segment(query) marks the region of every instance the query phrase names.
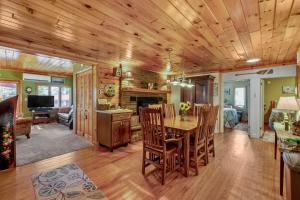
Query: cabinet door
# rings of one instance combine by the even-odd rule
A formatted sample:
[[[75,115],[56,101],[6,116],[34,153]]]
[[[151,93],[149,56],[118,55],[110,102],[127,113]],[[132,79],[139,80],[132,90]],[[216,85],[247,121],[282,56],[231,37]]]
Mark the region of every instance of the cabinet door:
[[[192,103],[194,103],[195,94],[195,90],[194,87],[190,88],[183,87],[185,88],[181,88],[181,100],[182,102],[186,102],[188,101]]]
[[[204,104],[208,103],[208,86],[206,81],[202,81],[200,82],[196,82],[195,85],[195,103],[206,103]]]
[[[114,146],[121,145],[123,141],[122,140],[121,130],[122,128],[122,121],[116,121],[112,122],[112,146]]]
[[[130,127],[131,129],[130,125],[130,121],[129,120],[126,120],[122,121],[122,130],[121,128],[123,140],[123,144],[129,143],[131,139],[130,136],[131,138],[130,130],[131,132]]]

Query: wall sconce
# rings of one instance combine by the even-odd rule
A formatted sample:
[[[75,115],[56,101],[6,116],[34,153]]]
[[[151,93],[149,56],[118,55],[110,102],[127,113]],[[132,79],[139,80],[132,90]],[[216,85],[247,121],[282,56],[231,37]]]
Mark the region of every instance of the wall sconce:
[[[132,72],[128,71],[125,73],[125,78],[127,81],[132,80],[134,80],[132,76]]]

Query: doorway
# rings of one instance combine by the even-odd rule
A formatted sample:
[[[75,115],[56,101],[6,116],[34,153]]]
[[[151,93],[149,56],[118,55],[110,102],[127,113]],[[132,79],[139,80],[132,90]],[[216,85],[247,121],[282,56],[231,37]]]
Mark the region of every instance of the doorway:
[[[250,98],[250,81],[248,80],[242,80],[240,81],[225,81],[224,84],[224,127],[228,129],[234,129],[243,131],[248,134],[249,132],[249,122],[248,118],[249,114],[250,101],[249,96]]]
[[[274,134],[275,134],[273,126],[273,122],[279,122],[283,119],[283,115],[282,111],[276,109],[277,104],[280,97],[296,96],[296,77],[278,77],[276,78],[272,78],[262,79],[262,86],[261,90],[262,90],[261,106],[263,107],[262,111],[262,123],[261,121],[263,132],[262,137],[264,141],[270,142],[274,142]]]

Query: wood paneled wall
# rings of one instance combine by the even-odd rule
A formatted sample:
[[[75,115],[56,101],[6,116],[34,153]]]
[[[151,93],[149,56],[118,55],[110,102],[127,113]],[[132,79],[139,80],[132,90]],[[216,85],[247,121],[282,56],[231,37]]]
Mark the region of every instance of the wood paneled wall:
[[[99,64],[95,66],[96,80],[96,90],[97,94],[96,95],[97,99],[101,98],[102,99],[107,99],[111,104],[115,104],[115,105],[119,104],[119,78],[113,76],[113,67],[106,64]],[[142,88],[143,86],[142,81],[154,83],[157,83],[159,89],[166,89],[166,81],[162,75],[154,72],[145,71],[140,69],[135,69],[133,70],[129,70],[133,73],[132,74],[134,80],[127,81],[129,80],[124,79],[122,82],[122,87],[125,88],[125,87]],[[105,96],[103,92],[102,92],[106,84],[115,84],[115,96],[113,97],[109,97]],[[123,70],[123,74],[125,74],[125,70]]]
[[[296,78],[297,84],[296,82],[297,90],[297,95],[299,99],[300,97],[300,47],[299,45],[297,52],[297,64],[296,69],[297,73]]]
[[[96,78],[96,98],[99,99],[106,99],[113,104],[119,104],[119,78],[113,76],[113,67],[105,64],[97,64],[99,65],[95,66]],[[113,97],[108,97],[104,95],[103,90],[106,84],[115,84],[115,96]]]
[[[139,69],[135,68],[137,69],[132,70],[132,75],[134,80],[127,81],[125,78],[122,82],[122,87],[132,87],[143,88],[143,86],[142,82],[153,83],[157,83],[158,85],[158,89],[162,89],[165,85],[166,81],[166,77],[164,77],[162,76],[164,75],[153,72],[147,71],[140,69]]]

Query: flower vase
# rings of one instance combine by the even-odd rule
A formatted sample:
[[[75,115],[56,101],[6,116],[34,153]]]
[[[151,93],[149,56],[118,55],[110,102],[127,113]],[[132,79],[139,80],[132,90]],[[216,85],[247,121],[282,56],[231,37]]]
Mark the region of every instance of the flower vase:
[[[186,116],[186,112],[182,112],[181,115],[181,119],[180,117],[181,121],[185,121]]]

